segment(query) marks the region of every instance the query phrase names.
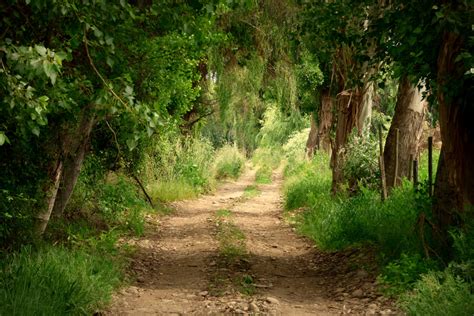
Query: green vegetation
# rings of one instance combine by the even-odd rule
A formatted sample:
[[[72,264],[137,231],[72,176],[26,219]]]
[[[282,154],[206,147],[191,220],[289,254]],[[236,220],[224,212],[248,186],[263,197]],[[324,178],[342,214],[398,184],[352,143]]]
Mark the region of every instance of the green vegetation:
[[[0,213],[1,314],[92,313],[104,303],[121,279],[121,264],[126,256],[116,245],[117,239],[146,233],[145,215],[169,210],[166,202],[194,197],[213,190],[220,179],[237,179],[246,166],[246,159],[252,157],[257,183],[271,183],[274,169],[285,165],[285,208],[294,214],[299,231],[325,250],[370,246],[380,251],[381,280],[388,294],[397,296],[408,314],[472,314],[473,272],[473,216],[474,142],[472,98],[474,59],[473,1],[401,0],[385,1],[229,1],[225,0],[95,1],[8,0],[0,2]],[[408,180],[412,162],[423,149],[427,134],[435,134],[435,144],[442,140],[441,150],[434,153],[433,192],[427,187],[427,154],[422,153],[417,191]],[[245,253],[243,235],[224,212],[219,218],[221,250],[230,258]],[[387,199],[381,201],[379,161],[383,161],[389,189]],[[240,275],[235,282],[251,293],[252,277]],[[258,194],[257,187],[246,190],[244,199]]]
[[[250,199],[257,196],[261,193],[261,191],[258,187],[257,185],[248,185],[244,190],[244,192],[243,197],[246,199]]]
[[[227,145],[218,150],[216,154],[215,165],[215,178],[220,179],[229,178],[236,179],[244,169],[245,159],[244,155],[234,146]]]
[[[123,263],[107,253],[85,251],[76,249],[72,250],[60,247],[45,246],[37,250],[30,248],[24,248],[3,263],[0,275],[0,305],[2,314],[9,315],[84,315],[91,314],[102,307],[110,300],[111,292],[120,284],[123,277],[122,273]]]
[[[246,273],[249,267],[247,259],[246,239],[245,235],[232,220],[232,212],[227,209],[221,209],[216,211],[214,218],[216,229],[215,237],[219,243],[218,254],[216,261],[216,271],[212,274],[209,286],[209,292],[214,296],[220,296],[229,291],[237,291],[246,295],[253,295],[256,290],[252,277]],[[255,187],[253,187],[251,192],[255,192]]]

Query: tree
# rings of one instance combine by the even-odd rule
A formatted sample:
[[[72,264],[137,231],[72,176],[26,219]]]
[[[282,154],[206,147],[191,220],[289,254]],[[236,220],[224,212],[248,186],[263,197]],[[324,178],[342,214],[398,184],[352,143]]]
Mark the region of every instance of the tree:
[[[424,88],[415,86],[406,76],[400,79],[396,104],[395,111],[385,144],[384,153],[384,163],[387,187],[388,189],[401,184],[401,179],[409,177],[412,165],[411,161],[417,157],[419,153],[419,145],[423,130],[424,112],[426,105],[426,100],[423,100],[423,94]],[[397,136],[398,138],[398,149],[396,148],[397,144]],[[398,152],[398,157],[395,156]],[[394,173],[397,169],[397,174]]]

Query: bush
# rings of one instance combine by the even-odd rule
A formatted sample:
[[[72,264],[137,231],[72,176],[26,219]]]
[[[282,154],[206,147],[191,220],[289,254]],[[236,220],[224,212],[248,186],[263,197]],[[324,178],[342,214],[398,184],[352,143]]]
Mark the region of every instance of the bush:
[[[401,305],[408,315],[464,315],[469,316],[474,314],[474,300],[473,287],[472,283],[468,283],[460,277],[452,273],[449,268],[441,272],[430,272],[424,275],[415,285],[414,290],[406,294],[401,297]]]
[[[374,138],[364,136],[360,137],[356,135],[352,135],[346,149],[347,150],[347,154],[343,169],[345,177],[349,180],[349,184],[352,190],[357,190],[359,186],[363,186],[367,188],[376,189],[380,186],[380,175],[378,161],[379,154],[378,149],[378,141]]]
[[[184,184],[187,188],[180,193],[186,192],[190,195],[179,195],[179,198],[186,198],[193,197],[200,193],[210,190],[213,186],[211,167],[213,163],[214,150],[210,142],[204,139],[183,137],[175,133],[170,133],[157,139],[152,147],[146,155],[145,161],[141,172],[141,176],[149,188],[153,188],[156,196],[170,196],[166,191],[161,193],[156,190],[167,189],[162,183],[169,184],[175,188]],[[164,198],[164,200],[173,200],[177,198],[168,199]]]
[[[269,147],[260,147],[254,151],[252,158],[252,162],[254,166],[269,166],[271,170],[277,168],[280,164],[282,157],[282,153],[279,148]]]
[[[215,172],[215,177],[218,179],[231,178],[236,179],[240,175],[243,170],[245,159],[244,155],[234,146],[226,145],[217,151],[216,156],[214,168]]]
[[[330,194],[331,180],[331,174],[328,164],[328,157],[318,153],[312,163],[301,164],[288,174],[284,185],[285,207],[289,210],[301,207],[307,208],[300,218],[299,225],[301,232],[313,239],[321,249],[336,250],[362,243],[372,242],[379,246],[387,259],[396,258],[403,252],[410,252],[417,253],[422,250],[415,226],[420,213],[428,210],[422,207],[426,204],[420,203],[417,196],[409,183],[393,190],[389,199],[382,203],[378,192],[362,187],[357,195],[350,197],[342,195],[334,197]]]
[[[0,315],[89,315],[109,301],[113,289],[119,285],[121,276],[120,264],[102,254],[93,255],[77,249],[73,251],[58,247],[47,247],[35,252],[29,247],[14,255],[5,263],[0,272]]]
[[[410,255],[403,253],[400,258],[391,262],[383,268],[382,274],[379,278],[379,283],[386,285],[385,293],[389,295],[398,295],[412,289],[417,281],[420,280],[422,274],[426,273],[433,269],[438,269],[436,261],[425,259],[420,254],[412,254]]]

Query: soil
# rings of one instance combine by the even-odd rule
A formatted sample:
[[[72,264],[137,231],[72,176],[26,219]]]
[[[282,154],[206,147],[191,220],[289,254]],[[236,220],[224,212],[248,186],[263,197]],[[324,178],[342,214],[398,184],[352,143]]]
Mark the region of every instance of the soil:
[[[255,170],[248,168],[239,180],[225,183],[213,194],[190,200],[173,203],[175,211],[170,215],[159,217],[152,216],[148,220],[149,228],[144,237],[125,241],[137,248],[129,272],[133,283],[114,295],[112,306],[103,314],[110,315],[220,315],[224,314],[271,315],[393,315],[400,314],[389,300],[377,292],[376,273],[373,251],[353,249],[334,253],[323,252],[315,248],[311,241],[298,235],[284,218],[281,191],[282,179],[281,170],[275,170],[271,184],[258,185],[259,195],[245,198],[244,189],[255,184]],[[244,233],[246,253],[229,264],[222,255],[216,232],[216,211],[224,209],[231,211],[231,222]]]

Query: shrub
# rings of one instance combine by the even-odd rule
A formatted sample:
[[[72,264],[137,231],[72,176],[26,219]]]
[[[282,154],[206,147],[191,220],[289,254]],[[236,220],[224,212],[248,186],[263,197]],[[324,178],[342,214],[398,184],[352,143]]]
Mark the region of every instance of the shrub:
[[[420,280],[415,285],[413,291],[409,292],[401,297],[401,305],[408,315],[464,315],[469,316],[474,314],[474,296],[472,283],[468,283],[460,277],[453,274],[449,268],[441,272],[436,272],[432,271],[422,276]]]
[[[270,147],[260,147],[255,150],[252,157],[252,162],[254,166],[269,166],[271,170],[277,168],[280,164],[282,157],[281,150],[276,148]]]
[[[385,288],[385,293],[392,295],[398,295],[412,289],[417,281],[420,280],[422,274],[424,274],[433,269],[437,269],[437,263],[432,260],[424,259],[420,254],[412,254],[410,255],[403,253],[400,258],[391,262],[383,268],[381,276],[379,278],[380,283],[389,286]]]
[[[355,190],[360,186],[364,186],[369,188],[376,189],[379,187],[380,179],[380,175],[378,163],[379,152],[378,151],[378,144],[376,139],[366,136],[360,137],[356,135],[352,135],[346,149],[347,154],[343,169],[345,177],[349,180],[351,189]]]
[[[216,156],[214,168],[215,172],[215,176],[217,179],[232,178],[236,179],[240,175],[243,170],[245,159],[244,155],[234,146],[226,145],[217,151]]]
[[[0,315],[84,315],[91,314],[109,300],[113,289],[120,283],[121,274],[120,269],[120,264],[102,254],[93,255],[77,249],[73,251],[58,247],[47,247],[34,252],[31,248],[27,247],[11,257],[0,272]]]

